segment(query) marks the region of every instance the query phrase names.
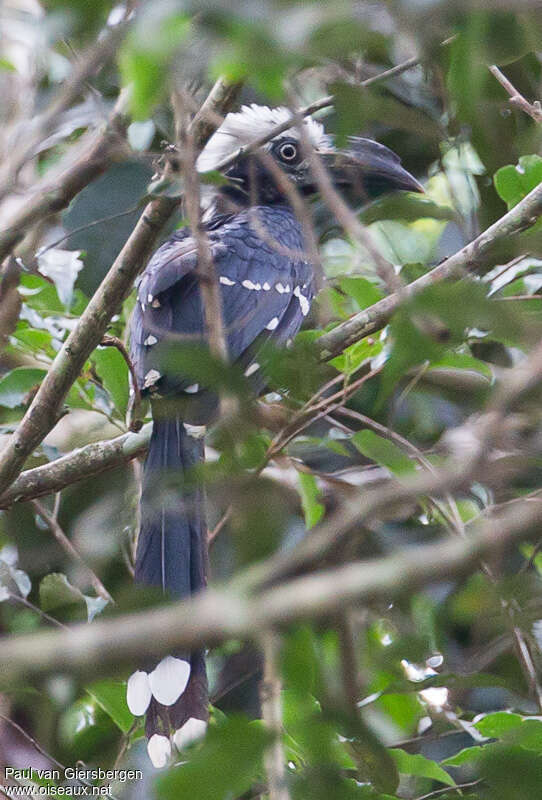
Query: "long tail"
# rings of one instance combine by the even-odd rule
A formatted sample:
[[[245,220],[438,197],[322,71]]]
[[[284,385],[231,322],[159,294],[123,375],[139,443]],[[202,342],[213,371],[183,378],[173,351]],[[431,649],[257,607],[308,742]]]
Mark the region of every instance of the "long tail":
[[[186,425],[177,417],[170,419],[155,419],[149,449],[144,468],[141,502],[141,521],[136,559],[135,578],[138,583],[160,587],[165,593],[178,597],[185,597],[198,591],[206,585],[207,565],[207,535],[203,491],[194,476],[194,468],[204,460],[204,444],[200,429]],[[190,741],[204,732],[208,716],[208,692],[204,653],[198,651],[179,653],[166,657],[149,673],[138,671],[128,681],[127,702],[134,715],[146,713],[146,731],[149,755],[155,766],[165,766],[171,753],[171,740],[180,751]]]

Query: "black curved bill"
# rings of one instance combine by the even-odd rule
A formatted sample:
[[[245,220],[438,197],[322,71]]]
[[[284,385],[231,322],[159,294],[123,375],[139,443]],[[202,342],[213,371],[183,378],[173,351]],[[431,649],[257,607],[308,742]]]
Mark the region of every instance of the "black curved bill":
[[[328,151],[322,154],[336,185],[347,189],[350,195],[362,201],[370,200],[393,191],[405,191],[423,193],[424,189],[415,177],[402,167],[400,157],[387,147],[375,141],[359,137],[350,137],[346,148],[342,150]]]

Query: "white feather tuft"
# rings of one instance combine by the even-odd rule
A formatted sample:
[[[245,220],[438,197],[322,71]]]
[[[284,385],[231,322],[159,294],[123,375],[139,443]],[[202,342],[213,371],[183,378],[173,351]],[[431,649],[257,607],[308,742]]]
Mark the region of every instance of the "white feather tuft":
[[[220,127],[211,138],[197,160],[197,171],[204,172],[216,169],[224,159],[231,155],[239,148],[271,132],[274,127],[285,122],[291,118],[291,112],[285,107],[272,108],[252,104],[248,106],[243,106],[239,112],[230,112]],[[304,117],[304,123],[312,145],[316,148],[328,148],[332,146],[331,138],[325,134],[324,129],[321,123],[309,117]],[[278,138],[284,137],[299,138],[299,131],[293,127],[280,134]]]

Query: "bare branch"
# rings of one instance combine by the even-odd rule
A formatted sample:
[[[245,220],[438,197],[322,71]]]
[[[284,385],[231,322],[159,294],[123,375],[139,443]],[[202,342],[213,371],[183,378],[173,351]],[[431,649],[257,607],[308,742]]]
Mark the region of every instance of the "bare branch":
[[[61,92],[53,100],[45,112],[29,123],[29,135],[23,138],[16,151],[11,153],[9,161],[4,170],[0,170],[0,201],[10,192],[17,180],[18,173],[27,161],[32,158],[38,145],[50,135],[58,118],[79,96],[87,80],[102,68],[115,53],[126,31],[127,26],[124,22],[107,30],[103,36],[89,48],[87,52],[78,60],[71,74],[63,84]]]
[[[159,197],[148,204],[123,248],[82,315],[78,323],[59,352],[25,416],[3,450],[0,471],[0,492],[6,489],[19,473],[26,458],[56,424],[64,398],[80,372],[87,358],[101,340],[111,318],[131,289],[135,278],[144,265],[162,228],[177,206],[176,198]],[[225,93],[228,102],[232,102],[232,94]],[[202,139],[197,141],[198,147],[205,143]]]
[[[319,338],[316,344],[321,360],[328,360],[339,354],[348,346],[384,327],[401,302],[419,293],[431,285],[448,279],[460,277],[464,272],[480,269],[487,261],[496,242],[514,235],[533,225],[542,213],[542,183],[512,209],[466,246],[427,273],[403,288],[400,293],[391,294],[367,309],[356,314]]]
[[[497,548],[507,551],[523,540],[538,537],[542,518],[542,501],[504,510],[502,514],[473,526],[468,540],[448,537],[438,542],[405,549],[383,558],[351,563],[338,568],[305,576],[249,598],[240,595],[237,580],[229,590],[209,589],[193,600],[106,620],[95,621],[92,626],[78,624],[63,632],[46,631],[1,638],[1,672],[4,685],[18,681],[24,676],[43,674],[58,669],[84,673],[90,668],[104,670],[110,665],[147,655],[160,656],[181,648],[193,649],[205,643],[210,645],[234,638],[252,638],[261,631],[302,619],[315,619],[357,603],[384,599],[389,602],[405,593],[437,580],[461,574],[476,565],[480,559]]]
[[[99,578],[87,564],[69,539],[56,519],[41,502],[33,499],[32,504],[36,512],[47,525],[49,529],[65,552],[82,567],[95,590],[97,594],[109,603],[114,604],[114,600]]]
[[[15,245],[22,240],[30,227],[45,218],[66,208],[74,197],[93,180],[98,177],[116,161],[125,157],[128,151],[124,137],[126,125],[125,117],[126,95],[122,92],[111,117],[104,130],[96,134],[87,149],[51,184],[46,181],[34,187],[29,195],[5,221],[0,229],[0,263],[7,256]]]
[[[87,479],[104,471],[117,468],[140,456],[145,454],[150,439],[151,427],[150,422],[138,432],[129,432],[112,439],[89,444],[49,463],[24,471],[0,498],[0,508],[7,508],[17,502],[23,501],[57,492],[76,482]]]
[[[542,123],[542,108],[539,101],[531,103],[519,92],[511,82],[501,71],[496,65],[491,65],[489,70],[503,87],[510,97],[510,103],[523,111],[538,123]]]
[[[264,760],[267,776],[269,800],[289,800],[290,796],[286,784],[286,760],[282,740],[282,706],[281,695],[282,685],[279,662],[280,654],[280,637],[275,631],[265,631],[261,637],[264,660],[264,672],[260,690],[262,713],[262,717],[267,728],[273,735],[273,739],[265,754]]]

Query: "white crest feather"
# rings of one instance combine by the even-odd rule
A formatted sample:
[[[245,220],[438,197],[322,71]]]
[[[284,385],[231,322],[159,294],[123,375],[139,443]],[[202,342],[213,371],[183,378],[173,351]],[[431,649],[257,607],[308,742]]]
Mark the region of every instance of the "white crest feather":
[[[223,160],[232,154],[239,148],[271,132],[273,128],[285,122],[291,118],[291,112],[285,107],[272,108],[252,104],[243,106],[239,112],[230,112],[220,127],[211,138],[197,160],[197,171],[204,172],[216,169]],[[315,148],[328,147],[332,145],[330,137],[325,132],[321,123],[309,117],[304,117],[304,123],[311,142]],[[299,131],[293,126],[280,134],[277,138],[282,137],[299,138]]]

